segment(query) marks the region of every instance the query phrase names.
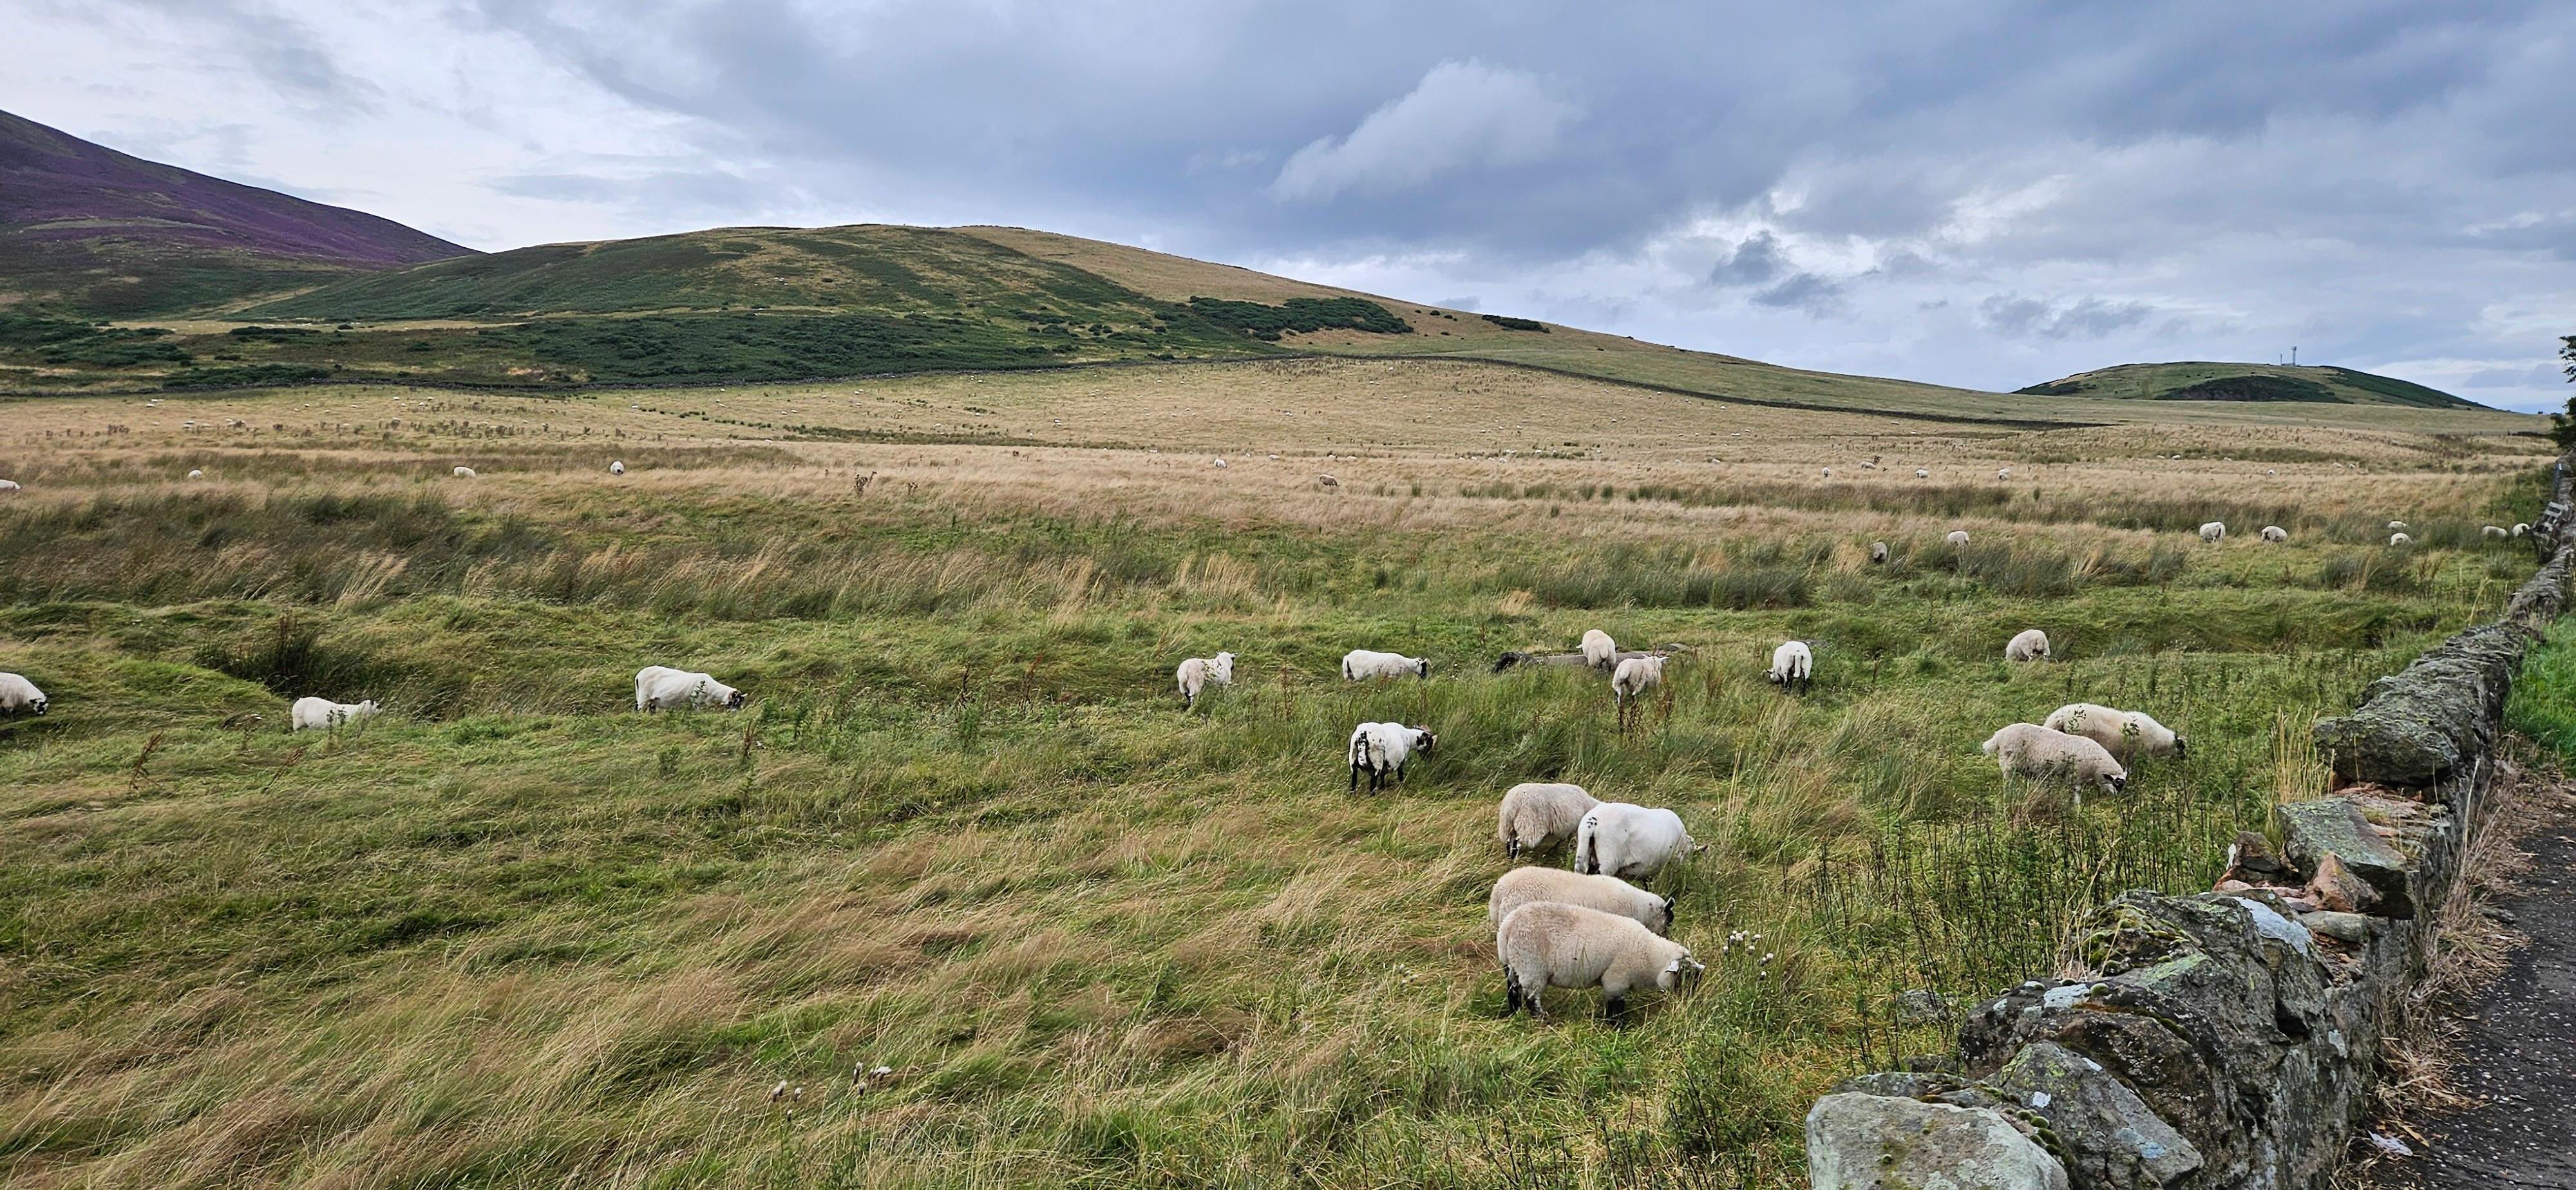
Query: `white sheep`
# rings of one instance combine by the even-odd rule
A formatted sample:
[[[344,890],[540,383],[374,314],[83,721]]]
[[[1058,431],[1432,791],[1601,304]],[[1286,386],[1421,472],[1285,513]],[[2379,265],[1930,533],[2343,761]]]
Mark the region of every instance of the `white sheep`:
[[[1945,542],[1952,547],[1963,547],[1970,543],[1970,535],[1964,530],[1954,530],[1946,535]]]
[[[2002,468],[1997,471],[1996,478],[1999,481],[2005,481],[2011,479],[2011,472],[2010,468]]]
[[[1668,809],[1650,808],[1628,803],[1603,802],[1584,815],[1577,829],[1574,869],[1579,872],[1649,880],[1671,861],[1702,849],[1688,833],[1678,815]]]
[[[740,709],[746,702],[743,692],[715,680],[708,674],[655,665],[638,670],[635,682],[637,710],[649,712],[659,710],[716,706],[729,710]]]
[[[380,709],[374,699],[354,703],[339,703],[315,695],[296,699],[291,708],[291,731],[332,730],[353,725],[378,714]]]
[[[2051,652],[2050,642],[2044,631],[2032,627],[2017,634],[2008,642],[2004,658],[2011,662],[2024,662],[2049,659]]]
[[[12,492],[22,490],[22,485],[17,481],[9,479],[0,479],[0,492]]]
[[[2526,537],[2531,527],[2528,523],[2516,523],[2511,530],[2511,535],[2516,538]]]
[[[2510,532],[2504,527],[2492,525],[2485,525],[2481,529],[2482,538],[2495,539],[2506,539],[2511,536]]]
[[[2392,547],[2399,547],[2411,545],[2413,540],[2410,535],[2404,532],[2392,533],[2388,543]]]
[[[1646,691],[1662,682],[1665,656],[1638,656],[1619,661],[1611,683],[1615,710],[1623,723],[1634,708],[1635,701]]]
[[[1187,707],[1194,706],[1196,699],[1208,685],[1226,686],[1232,683],[1234,653],[1221,651],[1209,658],[1189,658],[1180,663],[1175,673],[1178,689]]]
[[[1573,784],[1524,782],[1509,788],[1499,802],[1497,836],[1509,859],[1516,860],[1524,851],[1533,851],[1572,840],[1578,832],[1583,816],[1601,803],[1581,787]]]
[[[1228,468],[1228,463],[1223,457],[1217,457],[1212,460],[1214,466],[1221,469]]]
[[[467,466],[459,465],[454,467],[452,473],[454,477],[463,478],[475,478],[478,473],[472,468]]]
[[[1605,995],[1604,1014],[1614,1021],[1624,1018],[1628,996],[1649,987],[1668,992],[1680,990],[1698,979],[1705,969],[1685,946],[1657,936],[1635,920],[1576,905],[1542,901],[1520,907],[1504,919],[1497,931],[1497,954],[1505,973],[1508,1007],[1513,1013],[1525,1008],[1541,1021],[1548,1020],[1542,998],[1548,987],[1581,988],[1599,987]]]
[[[2278,526],[2265,526],[2259,533],[2261,540],[2271,543],[2282,543],[2287,541],[2289,536],[2286,530]]]
[[[1378,792],[1384,785],[1402,780],[1406,765],[1415,753],[1428,754],[1435,749],[1436,736],[1426,728],[1395,723],[1363,722],[1351,734],[1346,751],[1350,772],[1350,790],[1356,793],[1361,772],[1368,773],[1370,793]]]
[[[1927,469],[1918,468],[1915,473],[1915,477],[1919,479],[1928,478],[1930,473]]]
[[[17,673],[0,671],[0,716],[15,717],[21,714],[44,715],[49,708],[50,698],[28,679]]]
[[[1352,650],[1342,659],[1341,670],[1345,680],[1354,681],[1408,675],[1428,679],[1428,658],[1409,658],[1400,654],[1367,650]]]
[[[1489,895],[1489,927],[1499,931],[1502,922],[1521,906],[1533,903],[1553,903],[1574,905],[1630,919],[1659,935],[1669,935],[1675,901],[1610,876],[1581,874],[1549,867],[1525,866],[1508,870],[1494,885]]]
[[[1586,631],[1581,638],[1579,647],[1587,665],[1599,669],[1611,669],[1618,649],[1614,639],[1605,631],[1595,628]]]
[[[621,476],[626,472],[625,464],[620,460],[613,460],[609,468],[610,474]]]
[[[1884,541],[1873,541],[1869,547],[1869,560],[1875,564],[1884,564],[1889,560],[1890,552],[1888,543]]]
[[[2076,703],[2060,707],[2044,720],[2043,726],[2056,731],[2092,739],[2125,764],[2139,755],[2187,757],[2187,737],[2171,730],[2144,712],[2130,712],[2096,704]]]
[[[1813,658],[1810,648],[1802,641],[1790,640],[1776,647],[1772,655],[1770,668],[1766,675],[1768,681],[1787,690],[1801,690],[1811,687]]]
[[[1318,475],[1317,481],[1320,486],[1326,488],[1335,488],[1339,486],[1338,478],[1328,473]]]
[[[2216,543],[2222,541],[2226,533],[2226,528],[2223,522],[2213,521],[2202,524],[2197,531],[2201,540],[2208,543]]]
[[[2077,786],[2079,802],[2083,786],[2096,785],[2113,795],[2124,791],[2127,773],[2117,760],[2096,740],[2026,723],[2015,723],[1997,731],[1980,748],[1985,755],[1995,758],[2003,774],[2041,780],[2065,780]]]
[[[2407,523],[2399,520],[2391,520],[2386,527],[2392,531],[2405,531],[2408,527]]]
[[[204,473],[202,469],[191,469],[187,474],[186,478],[190,480],[200,480],[204,478]]]
[[[1832,472],[1830,467],[1821,468],[1821,477],[1827,479],[1831,479]]]

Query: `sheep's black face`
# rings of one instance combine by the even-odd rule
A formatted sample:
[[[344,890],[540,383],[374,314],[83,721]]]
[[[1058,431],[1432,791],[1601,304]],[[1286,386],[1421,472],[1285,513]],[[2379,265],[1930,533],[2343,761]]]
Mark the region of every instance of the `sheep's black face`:
[[[1659,935],[1668,935],[1674,919],[1675,898],[1669,896],[1662,899],[1659,909],[1658,921],[1653,930]]]
[[[1430,664],[1427,659],[1416,662],[1416,668],[1418,676],[1425,679],[1429,676]]]
[[[1417,740],[1416,749],[1426,755],[1434,750],[1438,737],[1425,728],[1415,726],[1414,730],[1417,734]]]
[[[46,714],[49,707],[49,700],[41,699],[32,702],[33,714],[40,716]]]
[[[2175,738],[2174,753],[2177,758],[2187,758],[2187,737],[2177,734]]]
[[[741,709],[747,701],[745,695],[739,691],[735,691],[728,696],[726,703],[727,709]]]
[[[2105,778],[2105,783],[2109,792],[2115,794],[2123,793],[2125,789],[2126,777],[2122,775],[2112,775]]]

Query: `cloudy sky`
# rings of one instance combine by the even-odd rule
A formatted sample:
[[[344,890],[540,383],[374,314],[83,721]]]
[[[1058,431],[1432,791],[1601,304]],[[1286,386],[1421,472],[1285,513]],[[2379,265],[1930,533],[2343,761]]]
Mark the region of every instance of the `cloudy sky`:
[[[1813,368],[2009,389],[2110,362],[2299,357],[2390,373],[2501,406],[2554,407],[2571,393],[2551,359],[2560,335],[2576,333],[2576,4],[2512,0],[2100,3],[1674,4],[928,0],[438,0],[409,4],[240,0],[0,0],[0,107],[140,155],[381,214],[485,250],[745,223],[1007,223],[1099,237],[1420,300],[1553,320]]]

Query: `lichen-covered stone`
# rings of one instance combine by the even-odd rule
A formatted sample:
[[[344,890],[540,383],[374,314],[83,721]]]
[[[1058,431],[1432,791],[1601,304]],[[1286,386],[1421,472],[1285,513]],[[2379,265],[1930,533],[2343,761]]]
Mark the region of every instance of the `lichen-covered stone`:
[[[2342,798],[2325,798],[2283,805],[2278,810],[2284,822],[2289,858],[2304,870],[2316,871],[2326,857],[2333,856],[2340,866],[2369,884],[2385,901],[2378,911],[2393,917],[2412,917],[2415,898],[2410,861],[2375,830],[2356,801]]]
[[[2139,1096],[2092,1059],[2044,1041],[2024,1048],[1982,1085],[2004,1101],[2045,1118],[2074,1184],[2089,1188],[2152,1188],[2178,1185],[2204,1167],[2199,1149],[2155,1115]]]
[[[2506,621],[2467,630],[2434,647],[2400,673],[2374,681],[2360,706],[2346,716],[2318,721],[2314,729],[2315,739],[2340,779],[2410,787],[2429,786],[2458,772],[2471,758],[2487,751],[2514,673],[2534,634],[2524,626]]]
[[[2070,1182],[2064,1164],[1999,1111],[1848,1092],[1820,1098],[1807,1116],[1806,1131],[1811,1186],[1821,1190],[2069,1190]]]

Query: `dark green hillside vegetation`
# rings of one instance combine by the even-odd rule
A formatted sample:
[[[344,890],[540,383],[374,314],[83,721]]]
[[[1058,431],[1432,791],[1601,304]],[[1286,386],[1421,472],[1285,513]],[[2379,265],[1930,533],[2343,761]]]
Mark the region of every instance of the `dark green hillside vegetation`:
[[[2430,409],[2477,409],[2483,407],[2450,394],[2410,382],[2334,366],[2284,366],[2226,363],[2191,362],[2123,365],[2088,372],[2016,390],[2018,395],[2065,396],[2176,401],[2284,402],[2397,405]]]

